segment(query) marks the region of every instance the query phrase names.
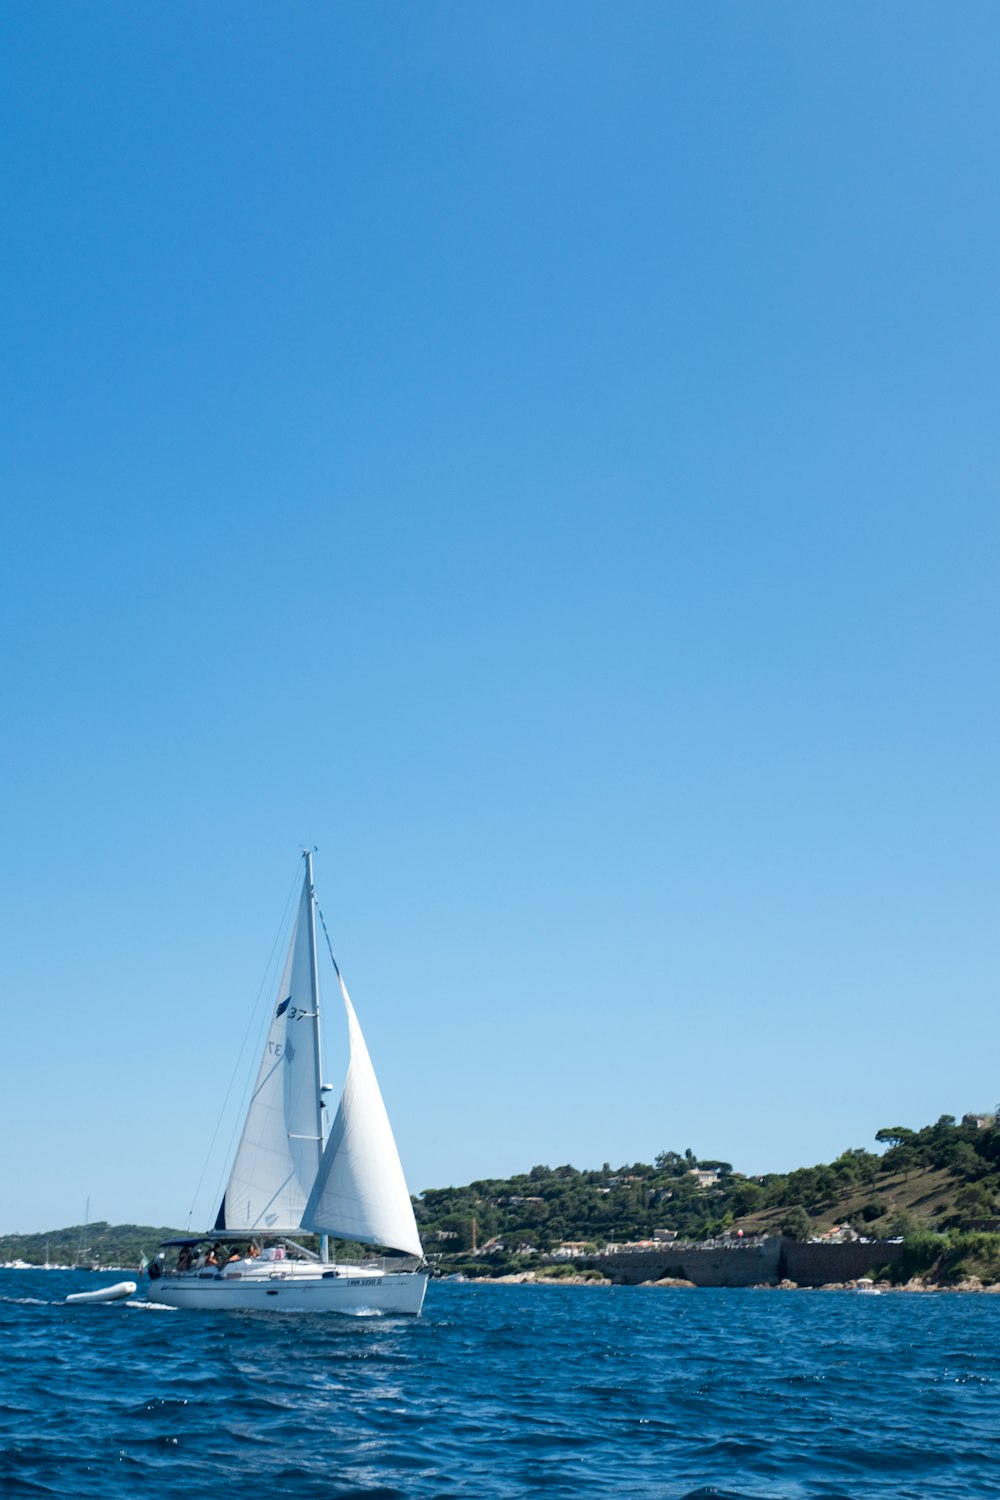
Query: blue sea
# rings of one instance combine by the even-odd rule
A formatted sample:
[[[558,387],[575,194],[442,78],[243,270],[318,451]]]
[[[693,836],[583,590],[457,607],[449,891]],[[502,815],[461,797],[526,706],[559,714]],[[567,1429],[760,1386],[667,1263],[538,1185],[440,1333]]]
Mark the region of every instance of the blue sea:
[[[420,1320],[185,1312],[128,1303],[67,1307],[64,1295],[121,1278],[81,1273],[0,1270],[0,1495],[13,1497],[184,1497],[189,1500],[260,1494],[314,1500],[428,1500],[432,1497],[619,1496],[690,1500],[865,1500],[1000,1496],[1000,1296],[614,1288],[489,1286],[431,1283]]]

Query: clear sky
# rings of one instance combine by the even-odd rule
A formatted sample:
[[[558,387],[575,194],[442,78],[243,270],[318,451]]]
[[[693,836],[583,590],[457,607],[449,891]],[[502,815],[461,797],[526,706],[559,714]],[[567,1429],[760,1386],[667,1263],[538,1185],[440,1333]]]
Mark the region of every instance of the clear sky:
[[[994,4],[594,3],[60,3],[32,0],[0,14],[0,421],[4,1006],[0,1231],[37,1230],[93,1218],[201,1226],[212,1216],[232,1120],[218,1118],[304,842],[315,843],[317,888],[378,1070],[412,1190],[565,1163],[615,1166],[684,1147],[755,1173],[827,1159],[891,1123],[917,1124],[1000,1100],[998,977],[998,540],[1000,17]],[[330,1080],[343,1076],[343,1034],[332,1002],[325,1022]]]

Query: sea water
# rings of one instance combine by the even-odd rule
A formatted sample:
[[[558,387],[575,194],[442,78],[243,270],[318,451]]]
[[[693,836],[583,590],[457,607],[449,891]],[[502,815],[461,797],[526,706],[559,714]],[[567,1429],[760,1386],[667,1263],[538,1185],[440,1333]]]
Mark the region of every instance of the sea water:
[[[129,1303],[66,1306],[62,1297],[117,1278],[76,1273],[2,1271],[0,1286],[0,1494],[7,1497],[212,1497],[263,1494],[306,1500],[422,1500],[426,1497],[619,1496],[690,1500],[765,1500],[1000,1496],[1000,1297],[983,1295],[513,1286],[430,1284],[422,1319],[177,1311]]]

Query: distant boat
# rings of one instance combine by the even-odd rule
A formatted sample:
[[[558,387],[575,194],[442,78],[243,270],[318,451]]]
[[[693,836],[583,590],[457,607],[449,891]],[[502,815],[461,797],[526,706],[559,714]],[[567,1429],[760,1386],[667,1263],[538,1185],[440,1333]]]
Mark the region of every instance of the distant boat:
[[[89,1196],[86,1201],[85,1221],[80,1231],[78,1242],[76,1262],[71,1269],[78,1270],[91,1271],[95,1269],[95,1265],[91,1262],[84,1262],[84,1256],[90,1251],[84,1244],[89,1226],[90,1202]]]
[[[162,1254],[149,1265],[150,1299],[180,1308],[419,1314],[428,1280],[420,1239],[393,1134],[361,1029],[331,948],[330,956],[346,1012],[350,1054],[344,1090],[329,1136],[325,1138],[316,943],[316,910],[311,854],[306,851],[302,893],[255,1086],[220,1209],[212,1231],[164,1242],[163,1249],[178,1249],[177,1265],[168,1270]],[[327,1236],[400,1252],[409,1260],[330,1261]],[[292,1236],[303,1232],[321,1236],[319,1255],[300,1245]]]

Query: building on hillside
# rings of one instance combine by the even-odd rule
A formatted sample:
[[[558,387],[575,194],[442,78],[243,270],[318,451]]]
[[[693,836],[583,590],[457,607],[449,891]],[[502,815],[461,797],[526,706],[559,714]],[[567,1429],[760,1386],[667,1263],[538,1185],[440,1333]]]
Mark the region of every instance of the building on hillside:
[[[817,1237],[817,1242],[832,1244],[848,1243],[859,1240],[862,1236],[848,1224],[832,1225],[829,1230]]]

